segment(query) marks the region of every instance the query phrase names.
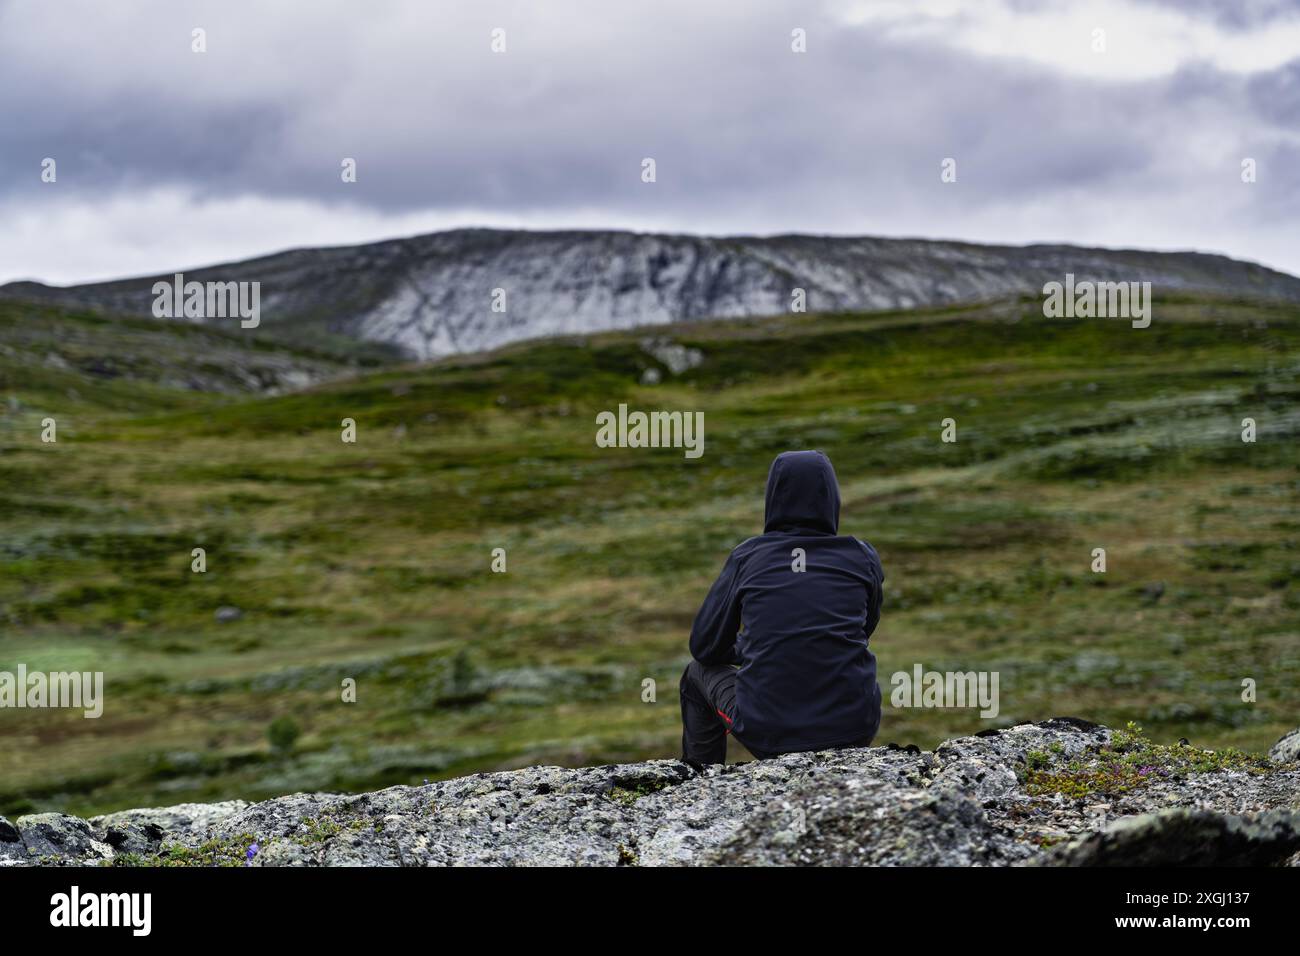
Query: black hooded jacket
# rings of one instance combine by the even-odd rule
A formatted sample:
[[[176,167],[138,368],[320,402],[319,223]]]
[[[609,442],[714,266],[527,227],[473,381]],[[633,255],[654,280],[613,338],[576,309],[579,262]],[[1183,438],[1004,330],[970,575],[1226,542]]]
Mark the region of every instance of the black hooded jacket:
[[[867,643],[879,620],[884,576],[876,550],[852,536],[838,536],[840,500],[837,480],[829,458],[817,450],[778,454],[768,474],[764,533],[735,547],[695,618],[690,639],[692,657],[704,664],[740,664],[736,682],[736,712],[730,729],[741,742],[771,753],[805,751],[846,745],[875,735],[881,717],[875,658]],[[797,571],[797,549],[802,549],[806,570]]]

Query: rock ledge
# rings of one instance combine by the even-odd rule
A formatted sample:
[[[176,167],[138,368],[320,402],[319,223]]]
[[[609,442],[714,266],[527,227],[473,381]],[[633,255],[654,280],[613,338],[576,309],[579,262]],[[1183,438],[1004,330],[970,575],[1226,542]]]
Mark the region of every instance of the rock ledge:
[[[238,801],[122,811],[86,820],[62,814],[38,814],[0,821],[0,865],[587,865],[1300,865],[1300,769],[1291,746],[1274,747],[1272,758],[1152,744],[1133,731],[1115,731],[1070,717],[948,740],[933,752],[890,746],[818,752],[697,771],[672,759],[578,769],[543,767],[483,774],[356,795],[294,794],[252,804]]]

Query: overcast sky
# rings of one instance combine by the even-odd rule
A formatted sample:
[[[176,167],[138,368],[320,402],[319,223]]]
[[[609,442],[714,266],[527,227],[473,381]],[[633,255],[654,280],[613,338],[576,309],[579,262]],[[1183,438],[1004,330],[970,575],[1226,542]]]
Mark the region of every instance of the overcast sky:
[[[1220,252],[1300,274],[1300,2],[1109,0],[1103,2],[720,0],[473,0],[306,0],[256,4],[242,0],[0,0],[0,279],[33,278],[62,283],[179,269],[301,246],[360,242],[457,226],[604,227],[713,233],[805,232],[919,236],[1017,243],[1039,241]],[[357,159],[358,183],[341,182],[342,158]],[[940,182],[941,161],[956,159],[957,183]],[[657,161],[657,183],[640,181],[645,157]],[[46,157],[57,161],[57,183],[40,181]],[[205,29],[207,53],[191,52],[193,29]],[[492,29],[505,29],[506,53],[491,52]],[[1241,163],[1254,158],[1258,182],[1242,183]],[[794,29],[806,30],[807,53],[791,52]]]

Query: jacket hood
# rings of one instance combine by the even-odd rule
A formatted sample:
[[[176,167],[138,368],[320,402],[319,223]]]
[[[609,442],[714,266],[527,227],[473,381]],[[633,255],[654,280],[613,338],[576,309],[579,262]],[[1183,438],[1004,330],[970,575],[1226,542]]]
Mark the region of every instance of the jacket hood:
[[[785,531],[838,534],[840,495],[836,476],[829,458],[820,451],[790,451],[779,454],[772,463],[766,486],[764,532]]]

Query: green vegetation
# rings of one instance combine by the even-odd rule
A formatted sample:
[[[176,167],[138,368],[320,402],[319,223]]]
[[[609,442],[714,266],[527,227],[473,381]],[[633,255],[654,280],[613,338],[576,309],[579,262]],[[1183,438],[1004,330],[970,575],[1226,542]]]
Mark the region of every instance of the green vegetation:
[[[1032,752],[1026,755],[1026,766],[1020,777],[1027,792],[1036,795],[1061,794],[1071,798],[1094,797],[1111,797],[1149,785],[1159,780],[1191,774],[1230,770],[1248,773],[1264,773],[1271,767],[1267,758],[1231,748],[1216,751],[1199,749],[1183,744],[1169,745],[1157,744],[1148,739],[1136,723],[1128,722],[1126,730],[1114,730],[1110,744],[1071,760],[1055,762],[1047,752]]]
[[[290,752],[302,731],[291,717],[281,716],[272,721],[268,728],[268,739],[273,749],[280,752]]]
[[[834,459],[843,487],[843,529],[874,542],[887,568],[886,610],[874,643],[887,698],[889,674],[920,662],[932,670],[999,670],[1002,723],[1071,714],[1117,726],[1139,719],[1159,738],[1259,750],[1294,726],[1300,673],[1296,433],[1300,426],[1300,309],[1247,302],[1161,298],[1149,330],[1107,320],[1044,320],[1037,302],[865,315],[788,316],[657,329],[705,355],[700,367],[648,387],[640,332],[541,342],[428,365],[361,368],[231,333],[136,321],[119,328],[96,317],[0,302],[0,669],[104,670],[104,717],[49,710],[0,711],[0,813],[58,810],[87,814],[128,807],[320,790],[352,791],[535,763],[575,765],[677,755],[677,685],[692,615],[730,548],[762,527],[762,486],[771,457],[785,448],[820,447]],[[669,449],[597,449],[594,416],[616,406],[705,412],[705,456],[694,462]],[[973,711],[887,709],[878,742],[933,744],[987,726]],[[259,363],[268,351],[342,378],[275,397],[240,391],[243,363]],[[47,365],[41,335],[99,350],[111,368],[68,353]],[[267,727],[286,716],[302,731],[289,750],[275,751]],[[194,391],[185,371],[201,366],[230,388]],[[58,419],[58,444],[39,441],[43,417]],[[958,442],[939,442],[940,421],[956,418]],[[1240,441],[1242,418],[1258,421],[1258,443]],[[490,572],[492,548],[507,550],[508,572]],[[1107,549],[1107,574],[1089,571],[1095,547]],[[357,421],[358,442],[340,442],[341,419]],[[207,573],[191,572],[192,548],[206,549]],[[641,702],[643,679],[657,681],[657,703]],[[1243,679],[1257,681],[1258,702],[1242,702]]]
[[[189,847],[179,844],[167,844],[157,854],[119,853],[105,864],[116,867],[230,867],[243,866],[247,860],[248,849],[258,842],[252,834],[242,834],[231,838],[209,840],[197,847]]]
[[[639,865],[639,855],[634,849],[629,848],[622,844],[619,844],[618,849],[619,855],[618,866],[635,866]]]
[[[611,789],[608,795],[610,799],[627,806],[632,805],[641,798],[660,791],[670,785],[669,781],[657,779],[638,779],[621,781]]]
[[[332,838],[346,832],[358,832],[370,825],[373,830],[378,831],[382,830],[382,824],[376,820],[372,825],[369,821],[359,817],[346,820],[340,820],[330,817],[318,817],[302,821],[307,831],[303,834],[296,835],[291,839],[301,846],[309,848],[323,844]]]

